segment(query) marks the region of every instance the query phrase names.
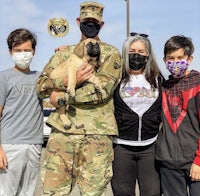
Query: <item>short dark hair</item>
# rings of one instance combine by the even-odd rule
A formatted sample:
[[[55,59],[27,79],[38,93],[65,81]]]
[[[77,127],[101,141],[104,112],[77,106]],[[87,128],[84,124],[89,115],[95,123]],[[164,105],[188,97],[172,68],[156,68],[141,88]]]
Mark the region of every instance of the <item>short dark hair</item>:
[[[14,46],[20,45],[29,40],[30,40],[32,44],[32,48],[35,49],[37,42],[37,36],[35,34],[28,30],[23,28],[22,28],[14,30],[10,33],[7,39],[7,42],[9,50],[12,50]]]
[[[192,39],[188,37],[182,36],[184,35],[177,35],[172,37],[165,43],[164,50],[164,57],[166,57],[166,55],[175,51],[181,48],[184,49],[184,55],[191,56],[193,54],[194,50],[194,46],[192,42]]]

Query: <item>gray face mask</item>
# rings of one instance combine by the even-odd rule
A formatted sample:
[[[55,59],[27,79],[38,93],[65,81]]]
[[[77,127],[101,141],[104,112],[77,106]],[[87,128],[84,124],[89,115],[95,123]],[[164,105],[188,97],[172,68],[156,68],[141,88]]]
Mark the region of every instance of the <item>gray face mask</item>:
[[[147,64],[148,56],[141,55],[137,53],[133,53],[129,54],[129,65],[130,69],[134,70],[135,71],[139,70],[143,68],[145,68],[146,64]]]
[[[32,60],[33,56],[32,52],[15,52],[12,54],[12,58],[15,63],[19,68],[24,69],[28,68]]]

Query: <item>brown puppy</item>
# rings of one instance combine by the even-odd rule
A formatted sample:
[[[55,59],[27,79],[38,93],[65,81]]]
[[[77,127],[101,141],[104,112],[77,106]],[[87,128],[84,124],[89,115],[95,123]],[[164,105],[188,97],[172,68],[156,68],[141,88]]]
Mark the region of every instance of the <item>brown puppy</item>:
[[[87,63],[93,66],[97,66],[100,54],[100,47],[97,40],[90,38],[87,39],[81,42],[75,47],[74,52],[70,55],[69,59],[65,61],[53,70],[50,75],[50,78],[54,79],[63,78],[67,76],[68,78],[68,83],[67,92],[69,96],[74,97],[75,96],[76,78],[76,73],[79,67],[83,65],[85,63]],[[59,95],[60,98],[58,104],[60,105],[59,110],[60,117],[63,123],[65,128],[69,128],[71,127],[71,123],[65,114],[66,107],[65,102],[66,97],[62,91]],[[100,82],[98,78],[94,75],[92,75],[92,77],[87,81],[94,84],[96,89],[100,92],[102,91],[101,83]]]

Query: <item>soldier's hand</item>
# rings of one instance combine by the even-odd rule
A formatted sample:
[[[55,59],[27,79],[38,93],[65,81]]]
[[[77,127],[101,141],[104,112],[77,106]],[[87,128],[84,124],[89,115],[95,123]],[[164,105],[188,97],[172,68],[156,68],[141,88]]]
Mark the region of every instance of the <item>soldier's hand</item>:
[[[190,170],[190,176],[192,181],[200,181],[200,166],[197,165],[193,163]]]
[[[58,102],[58,97],[59,99],[58,92],[57,91],[53,91],[51,94],[49,100],[50,98],[50,102],[54,107],[58,108],[59,107]]]
[[[84,63],[78,70],[76,76],[77,79],[76,84],[79,85],[88,80],[92,75],[94,70],[92,66],[93,65],[91,65]]]
[[[8,163],[7,162],[7,158],[1,146],[0,148],[0,169],[6,169]]]

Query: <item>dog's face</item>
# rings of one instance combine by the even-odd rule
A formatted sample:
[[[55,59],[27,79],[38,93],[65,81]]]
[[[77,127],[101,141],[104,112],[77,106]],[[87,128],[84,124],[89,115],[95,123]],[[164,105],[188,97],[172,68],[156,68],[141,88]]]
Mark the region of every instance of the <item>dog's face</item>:
[[[90,41],[90,43],[89,41],[86,45],[87,53],[90,57],[95,57],[99,58],[100,54],[100,47],[98,43],[96,43],[98,42],[94,43]]]
[[[97,40],[96,40],[92,38],[89,38],[85,39],[85,40],[81,42],[75,47],[74,52],[79,58],[83,58],[84,56],[87,57],[88,60],[93,61],[98,61],[100,56],[100,47]],[[88,58],[89,56],[89,60]]]

